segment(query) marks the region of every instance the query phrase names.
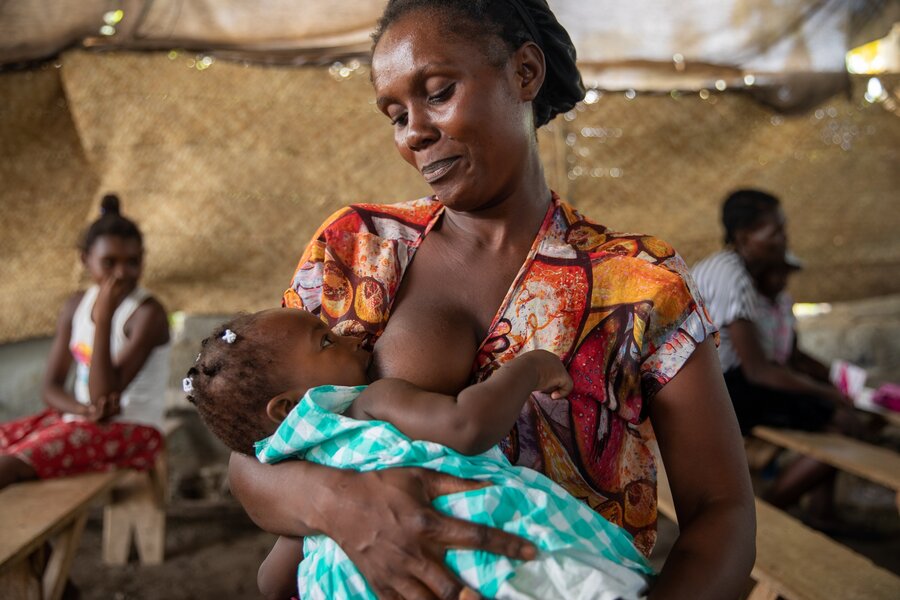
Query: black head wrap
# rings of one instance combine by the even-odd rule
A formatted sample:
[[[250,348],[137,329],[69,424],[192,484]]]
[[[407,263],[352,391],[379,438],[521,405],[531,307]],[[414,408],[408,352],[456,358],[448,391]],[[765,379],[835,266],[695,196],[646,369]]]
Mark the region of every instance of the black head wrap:
[[[533,41],[540,47],[545,56],[546,70],[545,81],[535,102],[535,124],[538,128],[553,119],[556,115],[570,110],[585,96],[585,90],[580,73],[576,64],[576,49],[567,31],[561,26],[545,0],[506,0],[518,14]]]

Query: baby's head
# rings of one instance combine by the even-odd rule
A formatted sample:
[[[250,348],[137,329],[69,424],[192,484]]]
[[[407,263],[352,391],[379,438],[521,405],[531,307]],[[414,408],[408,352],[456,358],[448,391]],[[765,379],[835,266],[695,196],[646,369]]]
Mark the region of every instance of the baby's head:
[[[368,382],[366,372],[372,356],[360,347],[361,339],[333,334],[323,322],[310,313],[302,310],[281,308],[240,316],[219,326],[202,344],[196,363],[188,372],[184,384],[188,400],[197,406],[199,414],[211,431],[233,450],[252,455],[254,442],[271,435],[307,390],[318,385],[361,385]]]

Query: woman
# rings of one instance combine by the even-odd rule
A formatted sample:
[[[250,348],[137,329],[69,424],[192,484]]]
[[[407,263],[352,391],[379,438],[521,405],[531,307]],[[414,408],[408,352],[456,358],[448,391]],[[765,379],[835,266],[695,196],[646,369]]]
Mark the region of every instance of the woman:
[[[693,273],[714,321],[721,327],[719,353],[724,376],[742,432],[747,435],[757,424],[813,431],[832,429],[849,433],[858,426],[851,410],[853,403],[828,381],[828,368],[797,348],[790,309],[791,303],[784,290],[789,272],[799,267],[795,257],[787,251],[785,220],[777,198],[760,190],[744,189],[731,193],[723,205],[722,216],[727,248],[699,262]],[[783,508],[795,503],[803,493],[829,480],[834,472],[830,467],[809,458],[801,458],[787,469],[767,492],[766,499]],[[809,524],[825,526],[831,518],[830,493],[825,492]]]
[[[168,375],[169,331],[164,307],[138,284],[142,269],[143,247],[141,234],[135,223],[120,214],[118,197],[109,194],[103,198],[100,217],[86,230],[81,245],[81,259],[94,285],[71,296],[60,313],[44,379],[43,398],[48,407],[44,412],[0,425],[0,487],[22,480],[57,477],[116,468],[150,469],[162,447],[164,393]],[[73,393],[66,389],[66,379],[73,362],[76,368]]]
[[[401,1],[389,2],[375,37],[371,71],[378,107],[392,122],[397,150],[430,184],[436,197],[392,206],[364,205],[341,210],[324,224],[304,255],[284,303],[317,312],[337,333],[362,335],[375,352],[371,377],[401,377],[429,390],[452,394],[471,381],[479,381],[520,352],[543,347],[562,356],[576,385],[562,411],[536,397],[527,405],[505,448],[513,462],[541,470],[609,519],[632,531],[637,545],[647,552],[656,537],[654,430],[671,479],[683,531],[652,594],[668,598],[725,598],[739,595],[753,562],[753,503],[738,431],[717,364],[711,327],[693,293],[683,263],[665,242],[642,236],[618,236],[582,217],[547,188],[537,150],[536,128],[572,106],[584,95],[570,40],[544,2]],[[269,531],[296,536],[322,531],[336,540],[382,598],[457,598],[463,586],[440,563],[448,547],[479,548],[519,559],[534,556],[534,548],[505,534],[447,518],[428,504],[437,496],[473,488],[476,484],[413,469],[355,474],[299,463],[268,468],[233,454],[230,474],[234,490],[256,522]],[[284,489],[308,489],[307,494],[285,498]]]

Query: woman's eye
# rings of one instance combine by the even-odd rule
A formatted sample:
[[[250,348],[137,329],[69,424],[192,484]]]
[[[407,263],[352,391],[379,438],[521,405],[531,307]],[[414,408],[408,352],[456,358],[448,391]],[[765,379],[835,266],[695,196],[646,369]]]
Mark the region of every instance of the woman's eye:
[[[329,335],[324,335],[321,342],[321,346],[323,349],[329,347],[334,344],[334,341],[330,339]]]
[[[406,112],[395,117],[392,117],[390,122],[392,126],[403,126],[406,124],[407,118]]]
[[[429,103],[439,103],[444,101],[451,97],[453,92],[455,88],[455,84],[450,84],[428,98]]]

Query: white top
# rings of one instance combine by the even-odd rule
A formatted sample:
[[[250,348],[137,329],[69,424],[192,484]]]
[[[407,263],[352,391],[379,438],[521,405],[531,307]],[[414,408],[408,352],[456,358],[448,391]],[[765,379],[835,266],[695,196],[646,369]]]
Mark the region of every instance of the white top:
[[[729,249],[714,254],[697,263],[691,271],[712,320],[718,326],[720,334],[719,356],[723,372],[739,367],[740,361],[731,341],[727,326],[739,319],[746,320],[754,323],[758,321],[761,309],[760,302],[761,297],[755,287],[753,281],[742,260],[737,253]]]
[[[162,430],[164,420],[165,392],[169,374],[169,358],[171,342],[153,348],[141,369],[121,395],[120,400],[121,413],[111,419],[115,421],[123,421],[149,425]],[[86,406],[90,403],[88,382],[95,332],[95,326],[91,315],[100,287],[95,285],[86,291],[73,316],[69,348],[76,363],[74,394],[77,401]],[[141,304],[151,296],[144,288],[137,288],[116,307],[112,320],[111,335],[111,353],[114,362],[126,343],[127,339],[124,332],[125,324]]]
[[[757,303],[758,309],[755,323],[760,343],[766,358],[770,361],[783,365],[788,363],[793,352],[796,320],[792,311],[793,302],[791,296],[784,290],[773,301],[759,294]]]

